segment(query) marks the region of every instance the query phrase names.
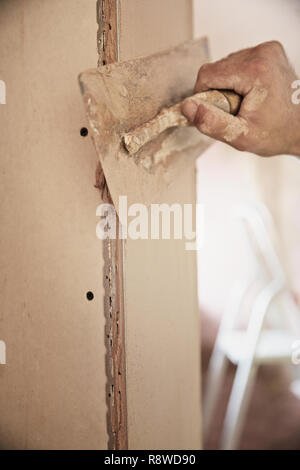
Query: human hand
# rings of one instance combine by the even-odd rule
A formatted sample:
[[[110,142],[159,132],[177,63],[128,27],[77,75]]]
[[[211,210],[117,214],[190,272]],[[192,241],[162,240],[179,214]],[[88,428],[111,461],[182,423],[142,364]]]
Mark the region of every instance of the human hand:
[[[300,105],[293,103],[291,97],[293,92],[292,84],[297,78],[293,69],[289,63],[282,45],[276,41],[271,41],[231,54],[227,57],[214,63],[204,64],[199,70],[195,88],[195,93],[212,89],[222,89],[233,90],[243,97],[242,103],[237,116],[233,116],[207,103],[197,104],[192,99],[186,100],[182,107],[182,113],[203,133],[218,140],[225,142],[237,149],[251,152],[264,156],[269,156],[281,154],[291,154],[300,156]]]

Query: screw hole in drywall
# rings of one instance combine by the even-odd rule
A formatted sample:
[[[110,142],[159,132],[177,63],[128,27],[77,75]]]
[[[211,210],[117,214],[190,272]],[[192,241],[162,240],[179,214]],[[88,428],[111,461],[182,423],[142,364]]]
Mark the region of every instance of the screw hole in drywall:
[[[80,134],[83,138],[84,137],[88,135],[88,129],[86,127],[82,127],[80,130]]]
[[[90,301],[94,299],[94,296],[93,292],[89,291],[86,293],[86,297],[88,301],[89,300]]]

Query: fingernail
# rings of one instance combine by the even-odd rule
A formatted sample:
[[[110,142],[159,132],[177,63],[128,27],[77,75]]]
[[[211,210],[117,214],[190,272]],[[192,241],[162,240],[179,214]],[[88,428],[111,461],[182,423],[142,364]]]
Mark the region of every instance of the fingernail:
[[[193,122],[195,118],[196,113],[198,108],[198,106],[195,102],[191,100],[186,100],[182,107],[182,112],[190,122]]]

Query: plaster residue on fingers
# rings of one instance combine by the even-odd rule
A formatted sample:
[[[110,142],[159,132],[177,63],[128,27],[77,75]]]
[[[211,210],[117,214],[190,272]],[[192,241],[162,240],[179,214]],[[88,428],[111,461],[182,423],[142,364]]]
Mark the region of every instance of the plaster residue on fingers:
[[[224,132],[224,140],[229,143],[233,142],[236,139],[242,135],[247,135],[249,130],[247,122],[243,120],[240,118],[234,118],[231,120],[229,120]]]
[[[265,88],[261,87],[257,87],[255,86],[251,91],[245,100],[244,104],[243,109],[247,111],[255,111],[262,105],[266,98],[268,94],[268,90]]]
[[[218,109],[212,105],[205,103],[205,108],[213,112],[207,114],[205,121],[201,123],[200,129],[204,134],[214,136],[218,135],[218,137],[222,136],[225,142],[231,143],[232,142],[241,135],[247,135],[249,130],[246,120],[241,117],[235,117],[230,114],[225,112]]]
[[[208,138],[205,136],[200,134],[196,129],[192,127],[186,128],[181,128],[179,127],[168,135],[162,142],[161,147],[153,154],[152,161],[153,167],[162,164],[166,167],[170,162],[168,158],[175,154],[179,154],[188,149],[186,148],[199,146],[199,148],[205,148],[208,144]]]

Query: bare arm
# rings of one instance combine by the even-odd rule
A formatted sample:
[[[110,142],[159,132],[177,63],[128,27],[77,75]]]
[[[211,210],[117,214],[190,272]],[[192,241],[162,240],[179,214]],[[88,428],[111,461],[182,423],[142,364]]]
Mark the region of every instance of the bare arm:
[[[182,112],[201,132],[218,140],[225,142],[238,149],[255,153],[264,156],[269,156],[281,154],[291,154],[300,156],[300,103],[292,102],[293,89],[291,84],[298,78],[289,63],[282,45],[276,41],[271,41],[259,45],[255,47],[239,51],[217,62],[203,65],[199,70],[194,92],[204,91],[210,89],[232,89],[244,97],[237,116],[232,116],[210,105],[204,103],[199,105],[195,104],[192,99],[183,105]]]

